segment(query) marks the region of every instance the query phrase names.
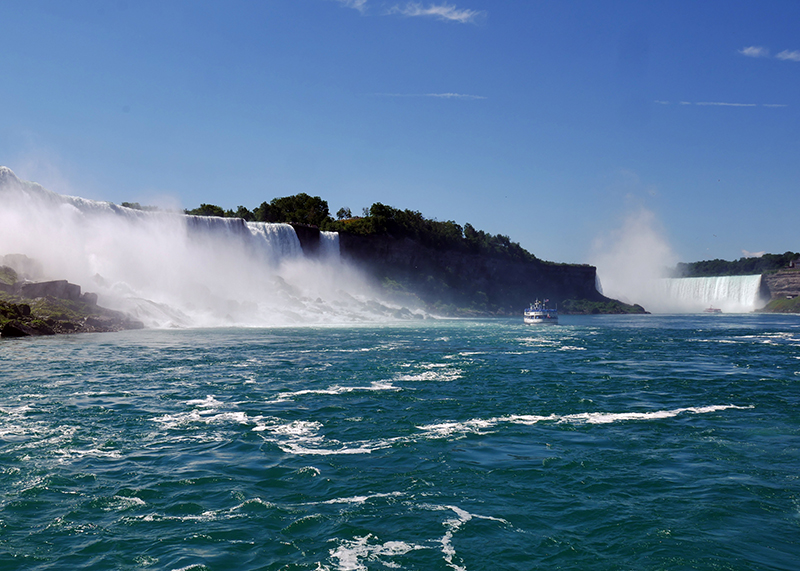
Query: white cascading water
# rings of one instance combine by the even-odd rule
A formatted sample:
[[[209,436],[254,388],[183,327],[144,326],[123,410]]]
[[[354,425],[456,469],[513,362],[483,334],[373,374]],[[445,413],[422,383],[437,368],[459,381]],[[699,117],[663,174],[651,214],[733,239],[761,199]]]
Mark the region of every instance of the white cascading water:
[[[660,281],[658,291],[660,295],[653,299],[647,309],[657,312],[699,312],[712,307],[726,313],[742,313],[751,312],[762,307],[766,302],[761,296],[761,274],[753,275],[706,277],[664,279]]]
[[[36,261],[42,275],[27,275],[32,280],[65,279],[99,295],[99,305],[128,312],[150,327],[175,327],[242,325],[262,326],[383,320],[397,308],[375,302],[374,293],[363,274],[339,260],[338,233],[321,232],[319,256],[306,257],[291,225],[250,222],[229,218],[186,216],[180,213],[149,212],[53,193],[36,184],[19,180],[11,170],[0,166],[0,255],[22,254]]]
[[[322,259],[333,260],[339,259],[340,255],[339,235],[338,232],[323,232],[320,233],[320,245],[319,254]]]

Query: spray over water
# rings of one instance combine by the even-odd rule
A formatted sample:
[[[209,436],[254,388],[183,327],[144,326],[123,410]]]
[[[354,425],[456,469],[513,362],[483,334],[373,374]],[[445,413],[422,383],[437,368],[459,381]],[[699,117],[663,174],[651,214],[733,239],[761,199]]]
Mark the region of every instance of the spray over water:
[[[593,262],[596,266],[604,295],[629,303],[639,303],[652,312],[652,307],[661,303],[658,283],[669,275],[667,268],[675,265],[678,260],[668,243],[653,213],[644,207],[628,213],[620,227],[607,235],[596,239],[593,248]]]
[[[369,321],[385,318],[394,309],[377,301],[365,275],[339,258],[338,234],[322,232],[318,254],[306,257],[291,225],[248,222],[238,219],[188,216],[179,213],[149,212],[53,193],[36,184],[19,180],[11,170],[0,166],[0,255],[22,254],[36,261],[42,273],[26,276],[33,280],[66,279],[98,294],[100,305],[125,311],[152,327],[224,326],[228,325],[261,326]]]
[[[713,307],[727,313],[751,312],[765,304],[761,290],[761,275],[682,278],[671,277],[671,269],[678,260],[655,216],[651,211],[641,208],[628,214],[620,228],[594,242],[594,262],[598,269],[598,276],[604,295],[630,303],[636,303],[655,313],[695,313]]]

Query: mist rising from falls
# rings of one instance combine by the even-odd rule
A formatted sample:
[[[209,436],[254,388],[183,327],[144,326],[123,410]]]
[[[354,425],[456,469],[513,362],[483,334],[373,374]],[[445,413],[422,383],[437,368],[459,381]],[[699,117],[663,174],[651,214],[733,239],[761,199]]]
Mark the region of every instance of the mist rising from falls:
[[[177,213],[148,212],[53,193],[35,184],[21,181],[8,169],[0,166],[0,254],[23,254],[37,261],[44,274],[27,276],[32,280],[65,279],[99,295],[99,305],[128,312],[151,327],[223,326],[227,325],[262,326],[350,322],[386,319],[393,309],[377,300],[364,276],[339,258],[338,234],[321,232],[319,252],[314,256],[305,256],[294,229],[288,224],[246,222],[240,219],[190,216]]]
[[[677,259],[668,242],[665,232],[652,212],[642,208],[630,212],[622,222],[621,226],[596,240],[593,255],[598,274],[598,291],[609,297],[631,304],[639,304],[652,313],[695,313],[713,307],[728,313],[751,312],[764,306],[767,300],[762,298],[761,275],[693,278],[669,278],[670,268],[675,266]]]
[[[667,274],[667,267],[676,263],[677,259],[664,236],[664,232],[652,212],[643,208],[628,212],[620,227],[596,239],[593,248],[592,259],[597,268],[598,289],[603,295],[631,304],[639,304],[652,313],[653,302],[658,301],[661,296],[657,286]]]

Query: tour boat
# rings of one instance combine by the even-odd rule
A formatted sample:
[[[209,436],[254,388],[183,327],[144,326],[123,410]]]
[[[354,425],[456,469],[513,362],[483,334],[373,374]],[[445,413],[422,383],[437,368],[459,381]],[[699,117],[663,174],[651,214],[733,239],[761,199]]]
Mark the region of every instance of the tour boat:
[[[525,324],[558,324],[558,316],[557,309],[547,308],[546,303],[550,300],[545,300],[541,302],[537,299],[529,308],[524,311],[523,318]]]
[[[706,313],[711,313],[713,314],[722,313],[721,309],[712,307],[709,307],[703,311]]]

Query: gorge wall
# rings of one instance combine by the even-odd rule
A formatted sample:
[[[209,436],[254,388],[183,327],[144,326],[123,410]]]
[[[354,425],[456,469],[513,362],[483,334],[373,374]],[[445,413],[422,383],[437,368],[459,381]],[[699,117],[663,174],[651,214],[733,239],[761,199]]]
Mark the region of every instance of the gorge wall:
[[[800,313],[800,270],[796,269],[785,269],[774,273],[764,274],[763,279],[766,288],[769,292],[770,296],[770,300],[762,311],[776,313]]]
[[[469,308],[477,312],[515,315],[535,299],[549,299],[551,303],[560,304],[569,299],[578,299],[596,302],[611,302],[596,289],[596,268],[586,265],[555,264],[536,260],[524,261],[459,251],[428,248],[410,239],[397,239],[387,235],[362,236],[340,232],[339,241],[342,258],[365,266],[381,283],[386,292],[400,297],[416,295],[423,303],[438,309]]]
[[[782,270],[774,273],[764,274],[762,279],[769,293],[771,299],[793,297],[800,297],[800,270]]]

